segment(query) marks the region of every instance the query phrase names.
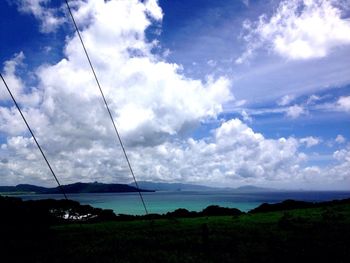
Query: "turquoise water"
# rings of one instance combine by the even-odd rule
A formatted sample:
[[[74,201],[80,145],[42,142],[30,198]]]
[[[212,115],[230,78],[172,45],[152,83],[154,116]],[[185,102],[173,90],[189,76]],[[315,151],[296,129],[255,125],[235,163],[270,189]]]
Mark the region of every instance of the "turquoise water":
[[[210,191],[206,192],[203,191],[199,192],[165,192],[143,193],[144,200],[150,213],[157,213],[161,214],[181,208],[185,208],[191,211],[200,211],[210,205],[219,205],[225,207],[237,208],[246,212],[256,207],[265,202],[272,203],[280,202],[284,200],[289,199],[317,202],[338,199],[350,198],[350,192],[277,192],[255,193],[234,193],[227,191],[217,192],[219,191]],[[75,200],[83,204],[88,204],[98,208],[111,209],[118,214],[124,214],[141,215],[145,213],[138,193],[86,193],[84,194],[68,194],[68,198]],[[62,195],[21,195],[22,200],[32,200],[52,198],[57,199],[62,199]]]

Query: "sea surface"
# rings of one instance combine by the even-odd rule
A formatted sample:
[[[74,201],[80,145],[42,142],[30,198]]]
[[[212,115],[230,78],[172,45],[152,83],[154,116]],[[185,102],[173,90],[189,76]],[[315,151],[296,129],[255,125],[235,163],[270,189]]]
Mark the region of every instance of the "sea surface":
[[[346,192],[342,191],[318,191],[306,192],[302,191],[296,192],[269,192],[247,193],[235,193],[227,191],[200,191],[196,192],[188,191],[169,192],[161,191],[160,192],[142,193],[144,199],[147,207],[150,213],[157,213],[161,214],[181,208],[187,209],[191,211],[200,211],[210,205],[217,205],[225,207],[236,208],[246,212],[258,206],[263,203],[274,203],[289,199],[317,202],[338,199],[350,198],[350,191]],[[122,214],[141,215],[145,213],[138,193],[86,193],[82,194],[68,194],[68,198],[79,202],[82,204],[88,204],[94,207],[107,209],[111,209],[117,214]],[[24,200],[34,200],[51,198],[56,199],[63,199],[63,195],[37,195],[33,194],[31,195],[19,195]]]

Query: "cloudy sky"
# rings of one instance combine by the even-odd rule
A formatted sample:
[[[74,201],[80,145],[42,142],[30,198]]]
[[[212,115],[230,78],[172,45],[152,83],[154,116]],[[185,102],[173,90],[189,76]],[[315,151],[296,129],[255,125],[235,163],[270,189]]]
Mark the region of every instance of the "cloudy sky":
[[[215,186],[239,186],[248,184],[288,189],[348,189],[350,185],[350,0],[344,0],[192,0],[144,0],[71,0],[72,9],[134,169],[138,180],[194,183]],[[125,183],[132,181],[111,123],[63,1],[55,0],[8,0],[0,2],[0,70],[18,101],[61,182],[65,184],[80,181],[86,182]],[[0,185],[27,183],[55,186],[55,182],[1,82],[0,87]]]

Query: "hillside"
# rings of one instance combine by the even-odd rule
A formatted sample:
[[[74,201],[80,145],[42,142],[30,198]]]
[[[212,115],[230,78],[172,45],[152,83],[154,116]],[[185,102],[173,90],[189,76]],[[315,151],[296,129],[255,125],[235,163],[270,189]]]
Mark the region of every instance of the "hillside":
[[[210,191],[219,190],[220,188],[204,186],[200,185],[189,184],[177,183],[162,183],[158,182],[140,181],[139,183],[138,181],[138,186],[143,189],[146,189],[158,191]],[[130,183],[129,186],[131,186],[135,187],[135,183]]]
[[[255,213],[241,214],[231,210],[229,216],[206,216],[194,217],[190,214],[181,215],[185,211],[179,211],[170,217],[166,218],[148,220],[135,218],[129,221],[105,221],[98,223],[69,224],[51,225],[39,224],[35,221],[29,222],[18,216],[18,220],[0,224],[0,251],[3,258],[12,259],[7,262],[102,262],[106,263],[121,262],[140,262],[165,263],[188,262],[198,263],[265,262],[284,262],[288,263],[301,262],[347,262],[350,256],[348,245],[350,241],[350,208],[349,199],[343,203],[332,202],[319,207]],[[279,206],[268,207],[268,210],[291,208],[290,201]],[[306,205],[301,203],[293,203],[294,207]],[[12,213],[4,213],[5,218]]]
[[[193,184],[177,183],[152,182],[148,181],[139,181],[138,184],[140,188],[158,191],[227,191],[241,193],[267,192],[274,191],[276,191],[274,189],[258,187],[249,185],[237,187],[238,188],[231,188],[225,187],[227,188],[220,187],[206,186]],[[132,186],[135,186],[135,183],[131,183],[128,185]]]
[[[0,186],[0,193],[26,193],[24,192],[33,193],[42,193],[46,191],[48,191],[49,188],[42,187],[34,185],[26,184],[20,184],[16,186]]]

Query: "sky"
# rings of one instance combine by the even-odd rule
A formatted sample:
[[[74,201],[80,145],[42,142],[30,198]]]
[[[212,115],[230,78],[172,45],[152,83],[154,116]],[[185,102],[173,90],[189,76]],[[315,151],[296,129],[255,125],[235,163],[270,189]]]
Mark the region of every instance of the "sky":
[[[108,0],[70,0],[72,10],[128,154],[137,179],[158,182],[177,182],[230,187],[250,185],[282,189],[349,190],[350,183],[350,0],[191,0]],[[132,179],[106,110],[78,38],[71,23],[64,1],[56,0],[0,0],[0,70],[18,102],[62,184],[78,182],[130,183]],[[27,183],[55,187],[55,182],[11,100],[2,82],[0,88],[0,185],[12,185]]]

